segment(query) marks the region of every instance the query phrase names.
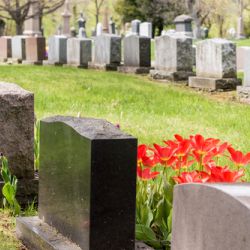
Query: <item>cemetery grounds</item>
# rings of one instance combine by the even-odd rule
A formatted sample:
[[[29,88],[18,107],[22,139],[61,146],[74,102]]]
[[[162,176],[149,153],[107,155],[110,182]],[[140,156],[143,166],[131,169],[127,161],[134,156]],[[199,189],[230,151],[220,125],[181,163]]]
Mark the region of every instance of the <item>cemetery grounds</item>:
[[[0,77],[1,81],[12,82],[35,93],[35,110],[37,119],[54,115],[63,115],[104,118],[115,124],[119,124],[121,129],[139,138],[139,143],[161,143],[163,139],[171,139],[175,133],[187,137],[192,134],[199,133],[206,137],[214,137],[233,144],[237,148],[245,152],[249,151],[250,145],[249,139],[250,135],[249,125],[250,121],[250,106],[238,103],[236,99],[236,92],[216,93],[207,93],[195,91],[177,84],[169,84],[152,81],[147,77],[121,74],[116,72],[107,72],[48,66],[1,66]],[[0,250],[25,249],[16,239],[14,235],[15,219],[9,216],[7,211],[0,210]],[[34,208],[26,213],[35,213]]]

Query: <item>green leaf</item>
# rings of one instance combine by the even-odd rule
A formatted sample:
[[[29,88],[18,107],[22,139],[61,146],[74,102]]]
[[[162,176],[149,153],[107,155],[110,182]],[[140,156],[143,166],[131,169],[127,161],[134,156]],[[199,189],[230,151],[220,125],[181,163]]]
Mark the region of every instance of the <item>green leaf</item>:
[[[2,192],[8,203],[12,206],[14,206],[15,192],[15,190],[13,186],[9,183],[10,182],[6,183],[3,187]]]
[[[168,222],[167,226],[168,224],[168,228],[170,229],[171,232],[172,224],[172,213],[173,209],[171,209],[170,214],[169,213],[167,224]]]

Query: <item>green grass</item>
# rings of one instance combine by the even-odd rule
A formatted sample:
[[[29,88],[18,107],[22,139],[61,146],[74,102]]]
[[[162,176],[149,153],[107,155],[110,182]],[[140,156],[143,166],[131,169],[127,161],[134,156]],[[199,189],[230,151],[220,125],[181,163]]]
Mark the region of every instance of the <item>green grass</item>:
[[[0,81],[13,82],[35,93],[35,111],[38,119],[54,115],[66,115],[104,118],[115,124],[119,123],[123,130],[139,138],[139,143],[147,143],[160,142],[164,139],[171,138],[176,132],[187,137],[191,134],[200,133],[208,137],[216,137],[228,141],[238,148],[244,151],[250,151],[250,106],[233,102],[215,99],[184,87],[169,84],[154,82],[145,77],[121,74],[116,72],[106,72],[68,68],[44,66],[1,66],[0,73]],[[0,250],[7,250],[18,249],[18,243],[12,235],[7,240],[5,230],[0,228]],[[2,223],[2,213],[0,213]]]
[[[250,46],[250,39],[241,39],[239,40],[234,40],[234,41],[238,47],[241,46]]]

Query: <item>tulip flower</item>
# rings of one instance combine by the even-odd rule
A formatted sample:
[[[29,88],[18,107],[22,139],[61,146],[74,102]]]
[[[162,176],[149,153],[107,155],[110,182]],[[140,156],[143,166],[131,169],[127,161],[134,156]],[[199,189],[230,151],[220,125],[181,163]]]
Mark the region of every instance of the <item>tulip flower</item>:
[[[241,151],[237,151],[231,147],[228,147],[228,152],[229,152],[231,157],[230,158],[238,167],[242,167],[245,166],[250,163],[250,153],[247,153],[245,156]]]
[[[209,180],[209,176],[206,172],[200,171],[194,171],[190,172],[184,172],[180,175],[172,178],[176,181],[176,183],[180,184],[189,183],[204,183],[208,181]]]
[[[139,165],[137,168],[137,175],[140,179],[144,180],[148,180],[156,178],[160,173],[161,172],[154,171],[156,172],[151,172],[151,168],[146,168],[142,169]]]
[[[161,164],[169,166],[176,160],[176,156],[175,158],[174,155],[177,149],[175,146],[171,147],[165,146],[167,147],[163,147],[157,144],[154,144],[155,151],[158,158]]]
[[[142,165],[141,164],[146,167],[151,167],[155,166],[158,163],[158,159],[154,151],[147,146],[148,145],[143,144],[138,146],[138,154],[137,152],[138,165]]]

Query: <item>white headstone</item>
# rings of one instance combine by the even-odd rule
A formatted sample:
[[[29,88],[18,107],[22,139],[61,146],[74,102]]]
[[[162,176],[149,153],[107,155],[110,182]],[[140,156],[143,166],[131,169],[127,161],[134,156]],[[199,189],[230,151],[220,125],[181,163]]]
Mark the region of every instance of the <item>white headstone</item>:
[[[141,21],[136,19],[137,20],[133,20],[131,23],[131,25],[132,33],[138,35],[140,34],[140,27]]]
[[[103,32],[102,27],[102,23],[98,23],[97,25],[96,32],[96,36],[100,36]]]
[[[140,36],[145,36],[151,38],[152,38],[152,23],[150,22],[144,22],[140,24]]]
[[[247,87],[250,87],[250,47],[246,48],[245,47],[244,54],[245,54],[244,59],[244,76],[243,85]]]

